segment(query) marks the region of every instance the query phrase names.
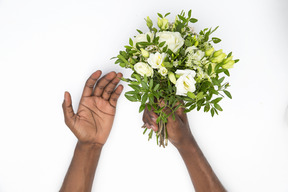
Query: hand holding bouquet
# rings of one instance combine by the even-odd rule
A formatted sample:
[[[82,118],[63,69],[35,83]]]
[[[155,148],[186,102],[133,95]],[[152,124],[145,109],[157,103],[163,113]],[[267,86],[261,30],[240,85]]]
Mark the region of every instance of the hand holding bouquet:
[[[158,28],[154,27],[151,19],[147,17],[146,21],[149,31],[145,33],[137,29],[139,33],[133,40],[129,38],[129,45],[125,46],[126,50],[120,52],[115,63],[124,68],[129,68],[133,70],[131,78],[122,78],[133,90],[125,93],[125,97],[132,102],[141,102],[138,112],[142,112],[147,106],[148,110],[153,109],[158,115],[157,121],[159,129],[156,133],[157,144],[164,147],[167,146],[168,136],[166,127],[167,119],[171,114],[174,119],[174,112],[179,108],[185,108],[185,112],[189,112],[194,109],[200,110],[203,106],[205,112],[210,112],[212,116],[223,110],[219,103],[225,95],[232,99],[231,93],[226,90],[229,86],[229,82],[224,82],[225,76],[230,76],[229,69],[233,67],[239,60],[233,60],[232,51],[227,56],[221,49],[216,51],[211,43],[218,43],[222,40],[216,37],[209,38],[217,28],[211,29],[206,28],[198,33],[196,33],[189,23],[196,23],[197,19],[191,17],[191,9],[187,17],[183,11],[176,17],[175,22],[169,22],[166,17],[171,13],[164,14],[165,16],[158,13],[159,18],[157,22]],[[151,130],[147,140],[151,139],[154,131]],[[168,114],[164,111],[171,111]],[[144,135],[147,130],[145,127]]]

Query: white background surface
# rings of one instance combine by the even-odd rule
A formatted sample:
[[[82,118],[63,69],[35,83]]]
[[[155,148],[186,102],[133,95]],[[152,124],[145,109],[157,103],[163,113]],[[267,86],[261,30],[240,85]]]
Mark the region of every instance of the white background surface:
[[[231,70],[230,89],[233,96],[233,100],[225,99],[221,102],[224,112],[214,118],[204,112],[190,112],[189,117],[192,131],[209,162],[228,191],[239,192],[288,192],[288,117],[286,113],[288,102],[288,67],[287,62],[288,40],[288,2],[284,0],[243,0],[239,1],[223,0],[196,1],[192,0],[162,1],[148,0],[144,1],[114,0],[101,1],[91,0],[25,0],[0,0],[0,83],[1,87],[0,104],[0,192],[51,192],[59,189],[71,159],[76,141],[75,137],[64,124],[61,105],[65,90],[70,91],[76,110],[84,83],[93,71],[100,69],[105,73],[114,70],[123,72],[126,77],[131,73],[115,65],[109,59],[117,54],[122,47],[128,44],[128,38],[137,34],[136,29],[146,30],[144,18],[148,15],[156,23],[156,13],[173,13],[167,18],[172,19],[183,9],[193,9],[192,15],[200,21],[194,25],[197,31],[206,27],[220,26],[215,35],[223,40],[217,47],[227,52],[232,50],[235,57],[242,60]],[[138,103],[131,103],[122,96],[119,101],[114,127],[102,153],[95,178],[94,191],[104,192],[119,191],[163,191],[172,192],[177,191],[186,192],[194,190],[182,159],[172,145],[165,149],[157,147],[154,140],[147,143],[147,135],[142,136],[142,116],[138,112]]]

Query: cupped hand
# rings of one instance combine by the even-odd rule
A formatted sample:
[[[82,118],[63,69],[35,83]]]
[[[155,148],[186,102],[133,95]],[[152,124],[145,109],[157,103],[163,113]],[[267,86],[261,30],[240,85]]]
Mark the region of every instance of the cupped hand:
[[[175,120],[173,120],[172,115],[168,117],[167,127],[168,137],[169,141],[178,149],[184,147],[194,141],[194,139],[190,129],[188,119],[186,113],[184,113],[184,108],[179,107],[174,113],[175,115]],[[159,117],[158,116],[151,108],[150,112],[147,107],[146,107],[143,114],[143,121],[146,127],[150,129],[151,127],[156,133],[158,130],[158,126],[155,120]],[[166,108],[164,109],[166,114],[171,114],[172,111],[170,109]]]
[[[99,70],[92,74],[86,82],[81,99],[79,105],[78,110],[76,114],[74,113],[72,105],[71,96],[69,92],[65,92],[63,105],[62,105],[66,124],[78,139],[79,143],[97,144],[104,145],[108,137],[112,127],[115,115],[116,109],[117,101],[123,89],[122,85],[117,86],[122,76],[121,72],[117,74],[115,72],[111,72],[100,78],[102,72]]]

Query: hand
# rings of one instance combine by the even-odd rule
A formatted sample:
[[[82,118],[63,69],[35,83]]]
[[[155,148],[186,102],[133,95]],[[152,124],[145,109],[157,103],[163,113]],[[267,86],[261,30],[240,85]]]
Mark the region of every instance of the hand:
[[[102,146],[104,145],[108,137],[112,127],[115,115],[117,101],[123,89],[123,85],[119,85],[115,90],[115,88],[119,82],[122,75],[121,73],[110,72],[103,77],[99,79],[102,72],[98,70],[90,76],[86,82],[80,102],[78,110],[76,114],[74,113],[72,105],[71,97],[69,92],[65,92],[63,105],[62,105],[66,124],[78,139],[80,143],[87,144],[99,144]],[[97,83],[95,87],[96,81]]]
[[[168,137],[169,141],[178,149],[179,149],[186,146],[192,142],[194,142],[194,139],[189,127],[189,124],[186,113],[184,113],[184,108],[178,108],[175,112],[175,119],[174,121],[171,114],[168,118],[167,127]],[[152,128],[156,133],[158,130],[158,126],[156,122],[157,117],[159,116],[155,113],[154,112],[152,108],[150,112],[146,107],[143,114],[143,122],[146,124],[144,125],[148,128]],[[171,111],[171,110],[167,108],[165,108],[165,113],[170,115]]]

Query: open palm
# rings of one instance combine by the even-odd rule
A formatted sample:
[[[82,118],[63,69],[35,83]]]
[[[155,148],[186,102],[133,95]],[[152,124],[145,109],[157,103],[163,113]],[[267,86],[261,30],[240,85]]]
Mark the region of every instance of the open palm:
[[[63,108],[65,119],[67,125],[76,136],[80,142],[87,143],[95,143],[99,144],[104,145],[108,137],[112,127],[116,110],[117,101],[123,89],[123,85],[119,85],[115,90],[115,88],[119,82],[122,75],[121,73],[116,74],[115,72],[111,72],[106,75],[100,79],[99,78],[101,75],[101,71],[97,71],[93,73],[87,81],[84,88],[82,96],[77,113],[75,114],[73,110],[71,98],[70,94],[67,92],[65,92],[65,99],[63,103]],[[97,82],[98,78],[100,80]]]

